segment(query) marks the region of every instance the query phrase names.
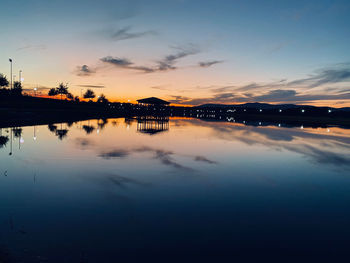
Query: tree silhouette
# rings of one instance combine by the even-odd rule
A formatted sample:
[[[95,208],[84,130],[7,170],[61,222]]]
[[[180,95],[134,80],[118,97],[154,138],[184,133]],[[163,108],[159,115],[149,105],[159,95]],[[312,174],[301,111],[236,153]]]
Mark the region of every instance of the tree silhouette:
[[[80,102],[80,100],[78,96],[75,96],[74,101],[76,102]]]
[[[22,94],[23,89],[22,86],[21,82],[17,81],[15,81],[13,87],[13,89],[11,91],[12,94],[17,96],[21,96]]]
[[[86,99],[94,99],[96,96],[93,90],[89,89],[85,92],[84,97]]]
[[[69,93],[68,90],[68,85],[61,82],[57,88],[56,87],[57,94],[61,95],[61,99],[62,101],[62,96],[65,95],[67,95]]]
[[[14,128],[12,129],[14,136],[14,137],[19,138],[22,136],[22,128]]]
[[[6,146],[6,145],[9,140],[10,139],[6,136],[0,136],[0,148],[1,148],[5,146]]]
[[[7,76],[4,76],[1,72],[0,75],[0,88],[3,88],[8,87],[9,83],[6,77]]]
[[[109,102],[107,98],[106,98],[104,94],[101,94],[98,99],[97,102],[100,103],[104,103],[105,104]]]
[[[67,137],[68,129],[57,129],[56,132],[56,136],[60,139],[58,140],[63,140],[63,138]]]
[[[55,88],[51,88],[48,93],[49,96],[56,96],[58,94],[56,89]]]
[[[48,129],[52,132],[56,132],[56,131],[58,127],[57,126],[53,124],[49,124],[48,127]]]
[[[73,100],[74,98],[74,97],[72,93],[68,93],[67,96],[68,99]]]
[[[82,128],[85,130],[86,134],[91,134],[95,129],[95,127],[93,126],[85,125],[84,124]]]

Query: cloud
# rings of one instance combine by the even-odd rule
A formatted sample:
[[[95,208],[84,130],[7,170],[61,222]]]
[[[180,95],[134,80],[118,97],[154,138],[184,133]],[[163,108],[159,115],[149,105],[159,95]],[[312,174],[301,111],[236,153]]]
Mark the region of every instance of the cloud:
[[[300,103],[329,100],[338,101],[350,100],[350,93],[349,86],[341,85],[337,83],[346,82],[350,82],[350,63],[336,64],[331,68],[319,70],[317,74],[314,74],[307,78],[290,81],[283,79],[266,83],[252,83],[240,86],[204,87],[205,89],[215,93],[211,96],[200,98],[192,98],[181,96],[171,95],[174,99],[170,102],[185,105],[198,105],[210,103],[216,103],[227,104],[253,102],[268,102],[273,103],[275,102],[282,103],[286,102],[291,103]],[[202,89],[203,87],[195,87],[194,89]],[[338,84],[336,88],[334,84]]]
[[[121,188],[125,188],[129,185],[135,185],[144,186],[148,186],[149,184],[141,181],[118,175],[112,174],[106,176],[108,180],[116,186],[120,187]]]
[[[200,62],[198,64],[199,66],[204,68],[209,67],[216,64],[223,63],[223,61],[213,60],[215,61]]]
[[[278,89],[274,90],[268,91],[260,95],[247,94],[237,94],[233,92],[219,93],[211,97],[201,98],[192,98],[181,96],[172,95],[174,99],[169,101],[173,103],[181,104],[186,105],[198,105],[212,103],[230,104],[237,103],[260,102],[274,102],[285,103],[283,102],[294,103],[307,102],[327,100],[350,100],[350,92],[338,94],[304,94],[300,94],[295,90],[282,90]]]
[[[81,84],[83,85],[77,85],[78,87],[93,88],[101,88],[101,89],[106,87],[102,85],[87,85]]]
[[[132,70],[139,71],[143,73],[149,73],[166,71],[178,69],[175,65],[178,61],[180,59],[190,55],[193,55],[199,52],[199,50],[195,45],[190,45],[186,47],[175,47],[180,51],[176,53],[166,56],[162,59],[155,62],[157,63],[153,66],[142,66],[136,65],[128,59],[116,57],[108,56],[101,58],[100,61],[114,66],[120,68]]]
[[[113,150],[100,153],[98,156],[104,159],[110,160],[108,159],[124,158],[128,156],[130,152],[124,149],[113,149]]]
[[[210,164],[215,164],[218,162],[210,160],[207,158],[203,156],[195,156],[194,159],[194,161],[200,162],[204,162]]]
[[[178,47],[174,48],[180,50],[177,53],[165,56],[162,60],[158,61],[157,64],[158,64],[156,69],[159,71],[164,71],[178,69],[174,65],[179,59],[192,55],[199,53],[200,51],[198,47],[194,45],[190,45],[186,47]]]
[[[122,67],[127,67],[133,64],[133,63],[128,60],[129,59],[115,57],[109,56],[107,56],[100,59],[102,60],[100,61],[111,64],[115,66]]]
[[[277,151],[284,150],[300,154],[317,163],[324,165],[333,165],[338,168],[350,169],[350,156],[347,152],[350,144],[350,140],[347,136],[336,134],[324,134],[311,132],[307,130],[295,129],[277,129],[270,127],[238,126],[223,122],[218,122],[214,125],[202,120],[180,120],[183,122],[189,122],[193,125],[210,128],[214,137],[227,141],[239,141],[249,145],[262,145]]]
[[[349,65],[345,63],[339,65],[340,67],[320,70],[319,73],[315,74],[308,78],[301,79],[293,81],[288,83],[288,86],[303,86],[307,88],[315,88],[321,86],[325,84],[330,84],[350,81],[350,68],[348,67],[342,67],[343,66],[347,65],[348,66]]]
[[[85,65],[81,65],[83,66],[77,66],[76,73],[79,76],[89,76],[95,73],[95,70],[92,70],[89,66]]]
[[[127,26],[117,30],[110,32],[110,36],[112,40],[118,41],[136,38],[143,37],[143,36],[156,35],[157,33],[157,32],[149,30],[150,31],[135,32],[131,32],[132,27],[131,26]]]
[[[174,156],[174,153],[170,151],[166,151],[161,149],[154,149],[150,147],[148,147],[144,146],[146,147],[141,147],[134,150],[136,152],[150,152],[154,154],[154,158],[160,161],[162,164],[173,167],[174,168],[183,170],[192,171],[193,169],[189,167],[184,166],[176,162],[172,157],[173,154]]]
[[[143,66],[134,66],[134,63],[129,60],[125,58],[114,57],[110,56],[107,56],[100,59],[100,61],[101,61],[119,68],[129,69],[143,72],[144,73],[149,73],[155,71],[152,68]]]
[[[165,86],[153,86],[149,88],[152,88],[150,89],[163,90],[167,90],[169,89]]]
[[[94,146],[94,142],[86,138],[76,138],[75,141],[75,143],[79,148],[84,150],[93,146]]]
[[[27,45],[17,48],[17,51],[32,50],[45,50],[47,48],[46,45],[41,44],[37,45],[27,44],[29,45]]]

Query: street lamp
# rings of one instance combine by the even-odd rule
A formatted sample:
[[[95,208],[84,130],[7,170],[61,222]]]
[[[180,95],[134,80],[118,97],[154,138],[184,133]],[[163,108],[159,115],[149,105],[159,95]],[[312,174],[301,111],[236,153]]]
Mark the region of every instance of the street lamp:
[[[12,60],[13,59],[9,58],[10,66],[10,70],[11,74],[10,72],[11,80],[11,90],[13,88],[12,83]]]
[[[36,98],[36,93],[37,89],[35,86],[34,91],[34,95]]]

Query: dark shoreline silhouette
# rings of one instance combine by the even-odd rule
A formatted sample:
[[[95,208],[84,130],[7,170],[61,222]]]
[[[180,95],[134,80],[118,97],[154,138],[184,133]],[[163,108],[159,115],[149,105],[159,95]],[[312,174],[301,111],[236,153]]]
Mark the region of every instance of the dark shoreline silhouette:
[[[117,118],[121,117],[130,118],[141,116],[182,117],[189,117],[202,119],[206,119],[212,121],[225,121],[236,122],[246,124],[250,123],[258,125],[265,125],[262,123],[270,123],[297,126],[324,127],[333,125],[345,127],[350,127],[350,111],[348,108],[338,109],[326,107],[320,107],[300,105],[275,105],[255,103],[249,103],[241,105],[205,105],[194,107],[168,106],[162,105],[149,105],[125,103],[114,103],[80,102],[74,101],[32,97],[28,96],[10,96],[0,98],[0,127],[9,127],[46,124],[52,123],[69,122],[91,119],[98,119]]]

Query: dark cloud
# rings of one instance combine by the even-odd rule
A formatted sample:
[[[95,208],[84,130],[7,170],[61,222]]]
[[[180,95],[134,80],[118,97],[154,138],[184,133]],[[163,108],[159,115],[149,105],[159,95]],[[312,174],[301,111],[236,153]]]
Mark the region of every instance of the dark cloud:
[[[76,70],[76,74],[79,76],[89,76],[95,73],[95,70],[91,69],[90,67],[86,65],[81,65],[83,66],[78,66]]]
[[[320,164],[331,164],[337,166],[350,166],[350,156],[347,154],[329,151],[317,148],[318,147],[304,144],[306,145],[288,146],[283,147],[294,152],[300,153],[306,156],[316,162]]]
[[[141,181],[119,175],[111,174],[112,175],[107,175],[106,177],[108,180],[109,181],[116,186],[122,188],[127,188],[127,186],[131,185],[148,186],[149,184]]]
[[[267,83],[251,83],[247,85],[239,86],[205,87],[204,88],[214,93],[214,95],[203,98],[192,98],[181,96],[171,95],[175,98],[170,102],[185,105],[198,105],[210,103],[232,104],[236,103],[257,102],[301,103],[326,100],[337,100],[341,101],[350,99],[350,92],[349,87],[341,86],[336,87],[332,86],[324,87],[325,84],[329,85],[342,82],[350,82],[350,63],[342,63],[344,64],[339,64],[330,69],[322,70],[318,73],[308,78],[291,81],[284,79]],[[319,88],[312,91],[307,90],[314,88]],[[197,87],[194,89],[202,89],[203,87]]]
[[[75,141],[75,143],[79,148],[84,150],[93,146],[94,146],[94,142],[92,140],[85,138],[76,138]]]
[[[103,62],[114,66],[120,68],[129,69],[143,72],[144,73],[149,73],[154,72],[154,69],[144,66],[134,66],[134,63],[129,60],[125,58],[121,58],[109,56],[99,59]]]
[[[160,150],[162,149],[156,149],[149,147],[144,146],[146,147],[141,147],[134,150],[136,152],[150,152],[154,154],[154,158],[160,161],[162,164],[173,167],[174,168],[183,170],[192,171],[193,169],[189,167],[184,166],[175,161],[172,157],[173,154],[174,156],[174,153],[170,151]]]
[[[124,149],[113,149],[113,150],[100,153],[98,156],[104,159],[107,159],[124,158],[128,156],[130,154],[129,151],[128,151]]]
[[[107,56],[100,59],[102,60],[100,61],[111,64],[115,66],[122,67],[127,67],[133,64],[133,63],[128,60],[129,59],[115,57],[109,56]]]
[[[93,88],[101,88],[101,89],[106,87],[102,85],[87,85],[81,84],[83,85],[77,85],[78,87]]]
[[[199,53],[199,48],[193,45],[190,45],[186,47],[177,47],[176,49],[180,50],[177,53],[165,56],[163,59],[157,62],[157,70],[159,71],[163,71],[172,70],[176,69],[175,64],[179,59],[192,55]]]
[[[116,57],[108,56],[101,58],[100,61],[110,64],[116,67],[121,68],[139,71],[143,73],[149,73],[173,70],[178,69],[175,65],[178,61],[180,59],[190,55],[193,55],[199,52],[199,49],[193,45],[187,46],[189,47],[175,48],[179,51],[177,53],[165,56],[163,59],[156,62],[156,65],[150,67],[148,66],[142,66],[136,65],[128,59]]]
[[[277,102],[282,103],[286,102],[291,103],[307,102],[327,100],[350,100],[350,92],[337,94],[300,94],[295,90],[284,90],[278,89],[268,91],[260,95],[255,95],[247,93],[243,94],[236,93],[232,92],[218,93],[211,97],[201,98],[195,98],[193,99],[188,97],[172,95],[175,99],[169,101],[178,104],[189,105],[198,105],[212,103],[230,104],[237,103],[260,102]]]
[[[279,129],[268,127],[238,126],[223,122],[219,122],[214,124],[195,119],[193,120],[180,120],[183,122],[191,122],[191,125],[197,125],[203,127],[211,128],[213,131],[212,135],[223,140],[231,141],[239,141],[249,145],[262,145],[275,150],[285,150],[300,154],[317,163],[324,165],[332,165],[338,168],[350,169],[350,156],[347,152],[350,145],[350,139],[345,136],[334,134],[322,134],[310,132],[306,130],[296,129]]]
[[[348,64],[341,64],[341,66],[339,67],[327,69],[322,70],[318,73],[308,78],[301,79],[289,82],[287,86],[304,86],[307,88],[314,88],[319,87],[325,84],[330,84],[342,82],[350,81],[350,68],[348,67],[343,67]]]
[[[113,40],[117,41],[130,39],[142,37],[145,36],[154,35],[158,34],[154,31],[149,31],[135,32],[131,32],[132,27],[130,26],[129,26],[110,32],[110,36]]]
[[[213,161],[203,156],[195,156],[194,159],[194,161],[200,162],[204,162],[210,164],[215,164],[218,162],[214,161]]]
[[[215,61],[200,62],[197,64],[201,67],[209,67],[216,64],[223,63],[223,61],[213,60]]]

